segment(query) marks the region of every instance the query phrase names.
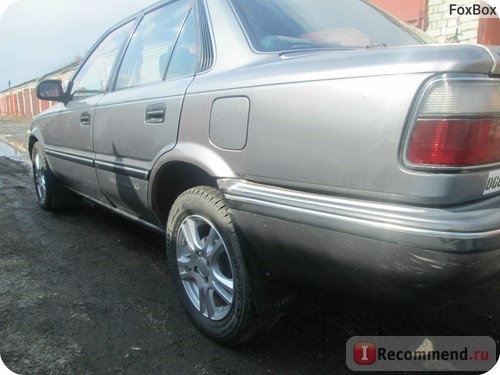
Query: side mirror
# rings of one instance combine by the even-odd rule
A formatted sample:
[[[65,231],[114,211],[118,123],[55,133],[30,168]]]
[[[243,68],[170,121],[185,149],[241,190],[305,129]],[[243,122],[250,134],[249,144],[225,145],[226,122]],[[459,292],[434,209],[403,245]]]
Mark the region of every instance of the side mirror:
[[[69,101],[68,96],[64,91],[61,80],[45,80],[40,82],[37,86],[36,93],[38,98],[42,100],[55,101],[66,103]]]

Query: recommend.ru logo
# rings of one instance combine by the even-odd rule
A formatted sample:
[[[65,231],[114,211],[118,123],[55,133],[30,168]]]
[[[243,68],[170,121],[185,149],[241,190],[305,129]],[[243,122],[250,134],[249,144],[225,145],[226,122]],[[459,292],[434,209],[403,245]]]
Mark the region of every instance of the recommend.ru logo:
[[[480,371],[485,372],[493,368],[496,362],[496,343],[492,338],[480,336],[372,336],[368,337],[353,337],[346,343],[346,362],[349,368],[354,371]]]

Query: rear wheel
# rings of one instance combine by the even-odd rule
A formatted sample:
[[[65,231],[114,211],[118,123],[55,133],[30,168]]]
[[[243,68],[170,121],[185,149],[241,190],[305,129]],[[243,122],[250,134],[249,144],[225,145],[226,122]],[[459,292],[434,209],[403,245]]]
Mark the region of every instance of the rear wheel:
[[[211,187],[198,187],[186,191],[177,198],[171,210],[167,225],[167,253],[170,271],[181,301],[192,320],[201,331],[215,341],[229,345],[243,342],[259,331],[262,325],[257,317],[253,303],[251,286],[238,239],[228,210],[219,191]]]

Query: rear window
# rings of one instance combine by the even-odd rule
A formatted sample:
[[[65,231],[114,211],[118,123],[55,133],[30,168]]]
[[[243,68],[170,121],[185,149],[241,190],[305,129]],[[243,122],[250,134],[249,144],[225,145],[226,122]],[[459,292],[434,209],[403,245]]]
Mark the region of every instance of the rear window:
[[[409,31],[409,27],[383,12],[363,1],[353,0],[231,0],[237,14],[254,49],[261,52],[278,52],[309,49],[356,48],[363,48],[381,46],[399,46],[421,44],[425,41],[422,36]]]

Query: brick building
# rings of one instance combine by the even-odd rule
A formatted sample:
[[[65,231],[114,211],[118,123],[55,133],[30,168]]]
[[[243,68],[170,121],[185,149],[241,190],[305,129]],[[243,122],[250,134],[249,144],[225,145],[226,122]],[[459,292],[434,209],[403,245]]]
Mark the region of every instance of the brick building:
[[[462,6],[472,7],[475,4],[486,6],[489,4],[478,1],[468,0],[406,0],[402,1],[392,0],[368,0],[372,3],[388,11],[400,19],[413,25],[425,31],[440,43],[471,43],[500,45],[500,21],[498,17],[481,17],[477,15],[458,14],[458,12],[451,12],[450,7],[454,4],[454,8]]]

